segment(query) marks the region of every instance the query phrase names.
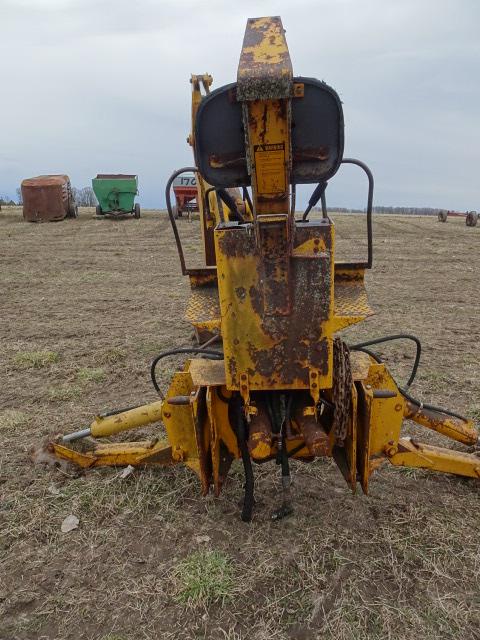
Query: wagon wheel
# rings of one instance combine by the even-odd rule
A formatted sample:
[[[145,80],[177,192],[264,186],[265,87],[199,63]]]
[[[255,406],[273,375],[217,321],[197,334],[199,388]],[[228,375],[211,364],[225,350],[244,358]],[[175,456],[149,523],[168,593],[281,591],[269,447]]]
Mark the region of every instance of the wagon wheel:
[[[438,214],[438,221],[441,222],[447,222],[448,213],[445,211],[440,211]]]
[[[139,203],[136,203],[134,207],[134,217],[135,219],[139,219],[141,216],[140,207]]]
[[[473,211],[471,211],[467,213],[466,218],[466,226],[473,227],[477,225],[478,217],[477,213]]]

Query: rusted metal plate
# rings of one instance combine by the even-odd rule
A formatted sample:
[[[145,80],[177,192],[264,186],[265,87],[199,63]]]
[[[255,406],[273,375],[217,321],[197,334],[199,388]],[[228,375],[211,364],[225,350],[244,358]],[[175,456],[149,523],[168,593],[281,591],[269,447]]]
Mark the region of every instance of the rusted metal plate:
[[[289,220],[286,214],[279,215],[257,215],[257,230],[259,250],[262,258],[263,304],[265,315],[288,315],[291,310],[290,279],[290,258],[291,250],[290,245]]]
[[[292,80],[293,76],[292,66],[285,37],[285,32],[279,16],[272,17],[250,18],[247,23],[237,75],[237,99],[241,101],[277,99],[291,97],[293,86]]]
[[[200,358],[195,358],[190,361],[189,371],[194,386],[224,386],[226,383],[225,368],[224,360],[211,360]]]
[[[69,212],[69,197],[71,193],[70,180],[68,175],[44,175],[26,179],[22,181],[21,187],[23,202],[23,215],[25,220],[30,221],[52,221],[65,219]]]
[[[288,279],[278,278],[278,300],[285,300],[283,290],[288,286],[291,299],[289,313],[273,313],[266,301],[272,295],[272,277],[267,284],[264,275],[264,258],[260,253],[252,225],[218,228],[215,232],[219,279],[219,287],[228,389],[240,389],[246,375],[251,390],[261,389],[310,388],[310,373],[313,369],[318,377],[317,385],[326,388],[331,386],[332,343],[327,327],[333,313],[332,292],[332,228],[330,224],[312,222],[296,227],[292,242],[293,250],[290,260],[290,274]]]

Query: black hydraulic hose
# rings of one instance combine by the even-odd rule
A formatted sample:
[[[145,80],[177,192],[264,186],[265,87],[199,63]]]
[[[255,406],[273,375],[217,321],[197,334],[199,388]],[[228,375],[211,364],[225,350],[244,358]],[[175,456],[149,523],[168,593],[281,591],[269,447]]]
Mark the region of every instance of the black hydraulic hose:
[[[411,334],[395,334],[359,343],[353,345],[349,345],[349,348],[354,351],[363,349],[365,347],[381,344],[386,342],[404,339],[413,341],[416,345],[416,352],[414,364],[409,378],[405,386],[406,390],[410,387],[416,376],[420,360],[422,348],[420,340],[415,336]]]
[[[293,396],[291,393],[288,399],[286,407],[285,416],[281,431],[282,431],[281,438],[281,462],[282,478],[286,478],[290,476],[289,457],[287,452],[286,443],[287,432],[290,422],[291,408],[292,406]]]
[[[302,443],[298,445],[290,451],[288,453],[288,458],[289,458],[293,456],[307,446],[305,444],[303,441]]]
[[[321,196],[322,216],[325,220],[328,216],[325,192],[324,190]]]
[[[410,395],[405,388],[399,387],[398,388],[403,397],[420,408],[422,408],[449,416],[454,417],[466,422],[468,421],[466,417],[452,411],[426,403],[421,402]],[[355,349],[352,346],[348,347],[352,350],[362,351],[370,356],[381,365],[383,363],[382,359],[376,354],[370,350],[364,347],[359,347]]]
[[[171,203],[170,192],[171,187],[174,180],[177,176],[183,173],[190,172],[198,173],[198,169],[195,167],[183,167],[172,174],[167,182],[165,192],[165,196],[167,209],[174,235],[181,266],[182,274],[187,275],[185,260],[181,241],[175,219],[174,217]]]
[[[158,363],[163,358],[174,355],[183,354],[199,353],[211,359],[223,359],[223,353],[216,351],[203,349],[202,347],[188,347],[184,348],[177,348],[162,352],[154,359],[151,365],[150,372],[152,383],[155,389],[160,395],[162,399],[166,399],[157,382],[155,370]]]
[[[241,517],[243,522],[251,522],[254,503],[254,478],[252,464],[247,444],[247,436],[245,426],[245,419],[242,408],[238,398],[235,399],[235,416],[234,420],[235,430],[238,445],[241,455],[245,478],[244,495],[244,499]]]
[[[366,268],[371,269],[373,262],[373,226],[372,221],[373,203],[374,181],[373,175],[369,167],[363,162],[354,158],[343,158],[341,164],[352,164],[358,166],[364,171],[367,177],[368,183],[367,210],[367,229],[368,251],[368,256]]]
[[[236,203],[233,197],[229,194],[227,190],[220,188],[222,189],[217,189],[217,193],[220,198],[226,205],[230,210],[234,217],[236,219],[242,223],[246,222],[245,218],[242,215],[238,210]]]
[[[445,414],[445,415],[457,418],[465,422],[468,422],[468,419],[464,416],[446,409],[425,403],[419,401],[408,394],[406,390],[399,387],[401,394],[408,400],[419,407],[419,409],[424,409],[435,412]]]
[[[134,405],[132,406],[124,407],[119,409],[115,409],[103,412],[99,414],[98,413],[98,417],[103,418],[104,418],[116,415],[138,408],[143,405]]]
[[[318,202],[318,201],[322,196],[327,186],[327,182],[322,180],[316,187],[311,197],[310,197],[308,205],[302,217],[302,221],[306,221],[311,210]]]

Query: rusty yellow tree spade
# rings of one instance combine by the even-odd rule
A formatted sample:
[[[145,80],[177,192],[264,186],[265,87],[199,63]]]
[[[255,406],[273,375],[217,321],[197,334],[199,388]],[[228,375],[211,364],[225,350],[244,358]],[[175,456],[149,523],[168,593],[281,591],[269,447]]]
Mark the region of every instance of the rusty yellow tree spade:
[[[472,422],[459,415],[418,402],[407,393],[418,366],[421,345],[413,335],[395,335],[348,347],[336,334],[344,328],[370,316],[363,275],[372,264],[372,211],[373,179],[368,167],[358,160],[343,158],[344,130],[342,107],[337,93],[325,83],[312,78],[294,77],[281,19],[276,17],[248,19],[236,82],[210,92],[211,76],[192,76],[192,130],[188,140],[194,149],[195,165],[174,173],[166,186],[167,204],[184,275],[189,276],[191,291],[186,317],[195,329],[198,345],[161,353],[152,363],[152,380],[162,399],[148,405],[96,417],[90,428],[59,439],[50,446],[56,455],[85,467],[104,465],[185,464],[198,474],[203,495],[212,488],[218,496],[234,458],[242,458],[245,474],[245,493],[242,520],[251,520],[254,483],[252,463],[274,460],[282,470],[282,501],[272,517],[281,517],[291,512],[289,458],[308,462],[317,457],[333,457],[353,492],[358,481],[366,494],[371,473],[384,462],[480,478],[480,459],[474,454],[430,446],[400,436],[403,419],[409,419],[468,446],[478,445],[478,434]],[[326,211],[324,190],[343,162],[358,165],[368,177],[368,260],[356,263],[336,262],[334,226]],[[177,174],[196,170],[205,266],[195,270],[187,268],[170,201],[170,187]],[[400,388],[370,346],[393,339],[414,339],[417,353],[413,372],[405,388]],[[161,421],[168,437],[145,442],[95,444],[85,453],[68,443],[90,436],[98,438]],[[183,352],[190,358],[174,376],[164,396],[156,382],[156,367],[162,359]],[[295,188],[297,184],[316,184],[306,212],[299,218],[295,218]],[[324,217],[309,221],[309,211],[321,200]]]

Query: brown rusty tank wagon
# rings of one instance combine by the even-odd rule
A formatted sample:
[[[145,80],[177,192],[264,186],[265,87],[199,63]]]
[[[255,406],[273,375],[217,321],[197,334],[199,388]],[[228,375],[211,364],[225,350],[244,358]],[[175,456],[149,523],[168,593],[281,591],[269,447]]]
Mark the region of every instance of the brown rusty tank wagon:
[[[43,175],[22,180],[21,188],[23,203],[23,216],[26,221],[36,222],[57,221],[62,220],[67,217],[75,219],[78,215],[78,208],[75,201],[72,190],[69,175]]]

